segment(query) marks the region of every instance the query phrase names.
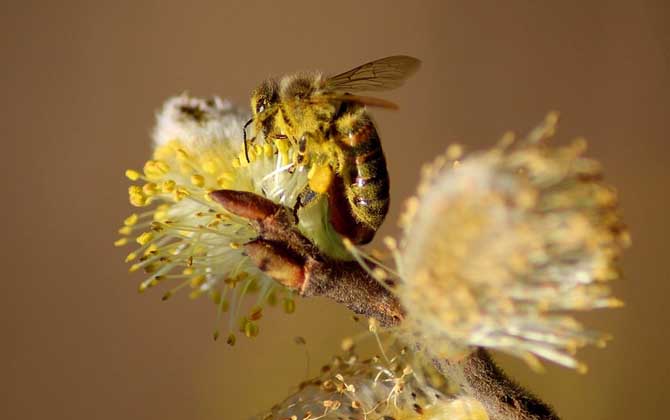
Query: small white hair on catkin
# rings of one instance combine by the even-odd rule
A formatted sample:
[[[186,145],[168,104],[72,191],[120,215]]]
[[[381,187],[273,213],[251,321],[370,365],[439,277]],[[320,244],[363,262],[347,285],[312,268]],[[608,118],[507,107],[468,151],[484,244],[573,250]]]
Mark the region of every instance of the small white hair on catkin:
[[[244,122],[249,118],[249,113],[235,106],[229,101],[216,96],[207,99],[194,97],[184,93],[167,100],[156,114],[156,124],[152,135],[155,147],[159,147],[177,139],[189,147],[196,149],[207,147],[213,142],[235,142],[236,147],[241,147]]]

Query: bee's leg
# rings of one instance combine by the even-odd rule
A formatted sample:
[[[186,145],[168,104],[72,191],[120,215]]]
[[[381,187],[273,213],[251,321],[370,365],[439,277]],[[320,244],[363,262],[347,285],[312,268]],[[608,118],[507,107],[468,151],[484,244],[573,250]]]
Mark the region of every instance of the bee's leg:
[[[308,163],[308,158],[307,153],[308,147],[308,143],[313,142],[315,135],[310,132],[306,132],[298,139],[297,143],[298,147],[298,151],[296,154],[295,163],[299,166],[306,166]]]
[[[330,157],[324,153],[326,143],[322,137],[318,137],[314,132],[306,132],[300,138],[298,142],[298,151],[296,155],[296,164],[302,167],[310,165],[308,176],[309,186],[313,192],[320,194],[325,193],[329,187],[334,175]]]
[[[253,122],[253,118],[249,120],[248,120],[243,127],[243,138],[245,157],[248,163],[250,163],[250,160],[248,152],[247,135],[246,130],[249,125]],[[255,135],[253,138],[248,141],[254,142],[252,141],[255,140]]]
[[[297,196],[296,202],[293,208],[293,214],[297,222],[299,220],[298,213],[301,208],[306,207],[310,203],[316,198],[317,194],[308,187],[310,186],[306,186],[304,190]]]

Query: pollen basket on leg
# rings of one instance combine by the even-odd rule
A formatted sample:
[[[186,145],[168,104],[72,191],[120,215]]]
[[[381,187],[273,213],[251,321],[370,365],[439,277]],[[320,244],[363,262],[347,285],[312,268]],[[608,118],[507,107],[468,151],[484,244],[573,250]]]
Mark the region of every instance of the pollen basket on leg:
[[[292,294],[265,274],[245,255],[243,245],[256,237],[257,233],[248,220],[235,216],[211,199],[209,193],[221,189],[246,191],[261,195],[279,204],[292,207],[307,183],[306,171],[288,171],[295,153],[290,143],[278,141],[251,145],[248,163],[243,154],[242,128],[246,116],[228,103],[217,98],[205,100],[182,95],[167,101],[157,117],[157,125],[154,131],[154,151],[141,170],[127,170],[126,175],[133,183],[128,190],[130,203],[139,210],[125,219],[119,233],[122,237],[114,243],[118,246],[134,243],[137,247],[127,257],[131,271],[144,271],[147,276],[139,285],[139,292],[160,285],[164,290],[163,299],[168,299],[181,289],[188,290],[191,298],[207,294],[215,304],[217,313],[230,312],[230,330],[235,325],[242,325],[239,330],[251,338],[259,332],[256,323],[266,302],[271,304],[282,298],[292,302]],[[242,299],[253,292],[256,300]],[[236,340],[229,335],[228,342],[232,344]]]

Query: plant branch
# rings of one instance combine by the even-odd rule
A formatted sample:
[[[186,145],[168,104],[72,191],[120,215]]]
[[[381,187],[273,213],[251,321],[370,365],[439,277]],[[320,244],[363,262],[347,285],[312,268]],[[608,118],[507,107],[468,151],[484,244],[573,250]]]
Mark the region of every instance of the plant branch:
[[[249,220],[259,234],[258,238],[244,245],[247,254],[258,267],[280,283],[305,297],[324,296],[344,305],[355,313],[377,319],[383,327],[399,326],[404,317],[404,312],[397,298],[364,270],[358,263],[338,261],[322,254],[296,227],[297,223],[291,210],[256,194],[229,190],[219,190],[211,193],[212,197],[231,213]],[[450,378],[456,378],[464,391],[476,398],[485,406],[491,420],[559,420],[550,407],[507,377],[484,349],[477,349],[461,361],[440,360],[435,362],[439,369]]]

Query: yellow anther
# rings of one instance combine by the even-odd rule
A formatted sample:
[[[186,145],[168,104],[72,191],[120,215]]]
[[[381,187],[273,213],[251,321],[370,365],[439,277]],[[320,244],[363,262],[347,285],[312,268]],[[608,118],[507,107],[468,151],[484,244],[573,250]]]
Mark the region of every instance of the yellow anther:
[[[232,332],[228,337],[226,341],[227,344],[231,346],[234,346],[236,342],[236,337]]]
[[[269,143],[265,143],[263,146],[263,155],[264,153],[265,157],[270,158],[272,157],[274,153],[274,149],[273,148]]]
[[[176,155],[178,159],[183,160],[188,160],[190,157],[186,151],[184,149],[180,148],[176,150]]]
[[[239,158],[237,157],[232,160],[231,164],[234,169],[237,169],[241,167]]]
[[[259,329],[256,323],[249,321],[247,321],[244,326],[244,333],[248,338],[252,338],[257,336],[259,332]]]
[[[213,176],[216,172],[217,174],[217,169],[218,169],[216,164],[215,161],[208,159],[209,160],[205,160],[202,164],[202,167],[205,172]]]
[[[194,272],[193,268],[187,267],[182,270],[182,274],[186,275],[190,275],[194,273]]]
[[[397,249],[397,242],[394,237],[386,236],[383,240],[384,244],[392,251]]]
[[[152,196],[159,192],[158,187],[155,183],[151,182],[144,184],[142,188],[143,193],[147,196]]]
[[[142,195],[142,189],[140,186],[136,185],[132,185],[128,187],[128,191],[129,195]]]
[[[135,213],[133,213],[124,220],[124,225],[127,226],[132,226],[136,224],[139,218],[139,216]]]
[[[217,179],[217,183],[220,188],[226,188],[232,185],[232,183],[234,180],[234,175],[229,172],[223,172]]]
[[[322,194],[327,192],[332,182],[333,176],[333,172],[329,165],[313,165],[310,169],[308,173],[309,186],[314,192]]]
[[[240,248],[240,244],[235,242],[230,242],[229,245],[231,249],[238,249]]]
[[[253,321],[256,321],[262,318],[262,307],[258,306],[256,306],[252,308],[252,309],[249,316],[249,319]]]
[[[151,243],[147,248],[144,253],[145,256],[151,255],[155,254],[158,250],[159,249],[157,245],[155,243]]]
[[[154,221],[161,221],[165,220],[168,216],[168,214],[166,210],[156,210],[153,216]]]
[[[178,202],[182,200],[184,198],[190,195],[190,193],[186,189],[182,187],[179,187],[174,190],[173,195],[173,199]]]
[[[148,284],[144,283],[140,283],[138,287],[138,291],[139,293],[143,293],[149,287]]]
[[[285,313],[290,314],[294,313],[295,311],[295,301],[292,299],[287,299],[289,298],[283,300],[283,308]]]
[[[141,187],[136,185],[131,185],[128,189],[130,203],[135,206],[140,207],[146,205],[146,198],[143,193]]]
[[[205,178],[201,175],[197,174],[193,174],[190,179],[192,184],[197,187],[198,187],[202,188],[205,184]]]
[[[154,150],[153,157],[157,160],[170,159],[174,156],[174,152],[175,148],[173,146],[178,142],[174,140],[169,143],[159,147]]]
[[[145,163],[144,168],[143,168],[145,176],[150,179],[158,179],[162,178],[166,174],[167,174],[169,170],[169,166],[165,162],[156,160],[150,160]]]
[[[137,258],[137,254],[134,252],[130,252],[126,257],[125,262],[129,262]]]
[[[137,194],[132,194],[134,195],[130,195],[129,200],[132,205],[138,207],[142,207],[146,205],[147,203],[147,199],[145,196]]]
[[[124,235],[130,235],[131,231],[132,233],[132,228],[129,226],[122,226],[118,231],[119,234]]]
[[[136,238],[136,242],[141,245],[144,245],[151,241],[154,237],[152,232],[144,232]]]
[[[448,159],[452,160],[456,160],[462,157],[463,153],[463,147],[459,144],[452,144],[448,146],[446,154]]]
[[[124,238],[126,237],[119,239],[114,242],[114,246],[118,247],[126,245],[128,242],[128,238]]]
[[[370,332],[375,333],[378,331],[378,324],[377,320],[373,318],[369,318],[368,321],[368,328]]]
[[[138,180],[141,176],[141,174],[137,171],[131,169],[127,169],[125,172],[125,176],[132,181],[134,181]]]
[[[165,162],[158,160],[156,161],[156,165],[158,168],[162,173],[166,173],[169,171],[169,167]]]
[[[190,282],[190,286],[193,288],[197,288],[203,285],[206,279],[207,278],[203,275],[201,275],[191,278]]]
[[[163,192],[168,193],[173,192],[176,187],[176,182],[173,180],[166,180],[161,184],[161,188]]]
[[[135,263],[137,264],[133,264],[129,269],[129,272],[134,272],[141,268],[141,264],[139,263]]]

